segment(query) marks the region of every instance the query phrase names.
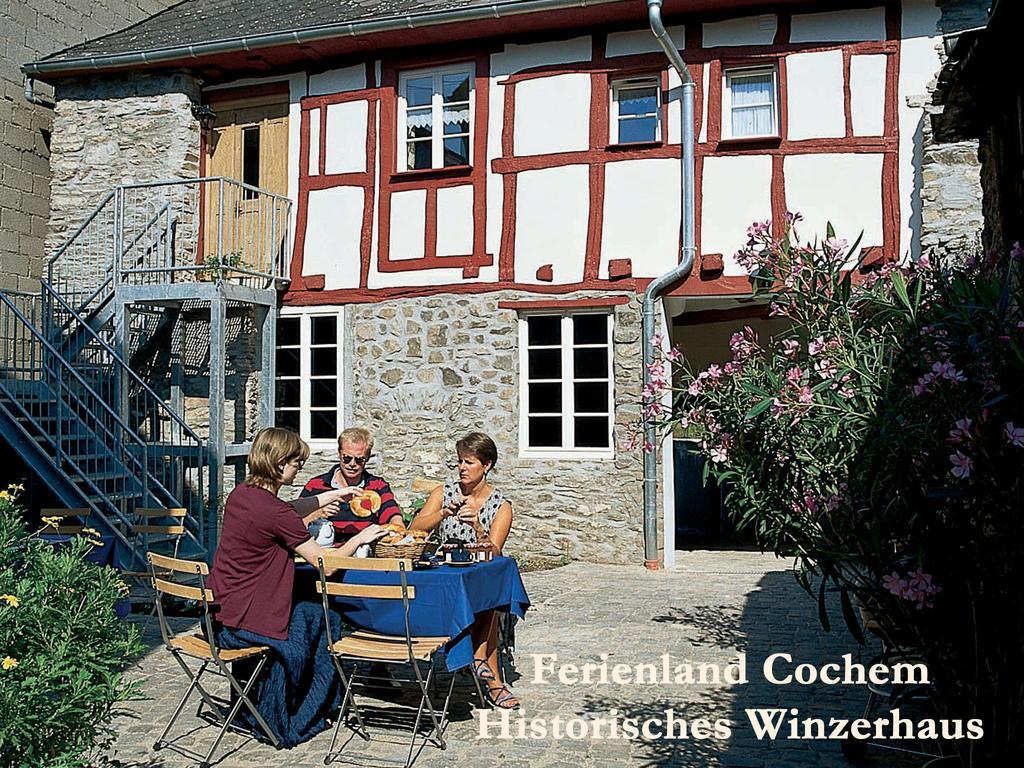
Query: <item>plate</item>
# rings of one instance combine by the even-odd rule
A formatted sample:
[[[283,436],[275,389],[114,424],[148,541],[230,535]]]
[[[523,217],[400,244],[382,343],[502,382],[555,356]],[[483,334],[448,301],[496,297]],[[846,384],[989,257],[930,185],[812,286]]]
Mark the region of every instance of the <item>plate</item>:
[[[477,563],[474,561],[467,561],[463,562],[447,562],[443,564],[454,567],[465,567],[474,565]]]

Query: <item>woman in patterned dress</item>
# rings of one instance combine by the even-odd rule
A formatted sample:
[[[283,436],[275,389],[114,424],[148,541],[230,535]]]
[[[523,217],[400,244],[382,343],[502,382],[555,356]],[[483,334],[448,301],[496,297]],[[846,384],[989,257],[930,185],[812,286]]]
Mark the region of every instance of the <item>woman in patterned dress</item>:
[[[456,442],[458,480],[438,487],[430,495],[410,527],[414,530],[438,530],[440,541],[491,542],[496,554],[500,554],[510,530],[512,519],[511,503],[487,482],[487,475],[497,462],[497,449],[491,437],[479,432],[471,432]],[[473,666],[474,672],[486,688],[487,697],[494,706],[505,709],[518,709],[519,702],[500,678],[497,650],[497,614],[492,610],[477,615],[471,630],[475,650]]]

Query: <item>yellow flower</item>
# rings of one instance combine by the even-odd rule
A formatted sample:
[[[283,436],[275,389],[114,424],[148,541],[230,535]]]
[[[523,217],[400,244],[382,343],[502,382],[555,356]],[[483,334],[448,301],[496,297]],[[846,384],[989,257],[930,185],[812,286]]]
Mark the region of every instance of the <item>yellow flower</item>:
[[[87,542],[92,546],[97,548],[105,546],[104,542],[102,540],[90,538],[87,538]]]
[[[17,667],[19,664],[18,660],[13,658],[7,655],[0,663],[0,667],[4,670],[9,670]]]
[[[51,527],[55,528],[59,525],[61,518],[56,516],[50,516],[48,517],[43,517],[42,521],[46,527]]]
[[[21,484],[9,484],[7,490],[10,491],[19,492],[24,490],[24,486]]]
[[[20,607],[20,599],[13,595],[8,594],[0,595],[0,601],[6,602],[10,607],[16,608]]]
[[[0,491],[0,500],[9,501],[13,499],[9,492],[5,490],[6,491]]]
[[[91,527],[83,527],[82,533],[88,535],[92,535],[98,537],[101,535],[99,531]]]

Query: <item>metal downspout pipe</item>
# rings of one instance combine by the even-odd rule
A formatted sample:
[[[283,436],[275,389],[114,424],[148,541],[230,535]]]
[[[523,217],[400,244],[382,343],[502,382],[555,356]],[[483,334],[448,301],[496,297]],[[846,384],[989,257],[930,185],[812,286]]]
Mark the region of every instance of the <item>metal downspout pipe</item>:
[[[55,107],[55,102],[36,95],[34,88],[34,79],[26,75],[25,82],[24,97],[29,103],[51,109]]]
[[[680,76],[682,83],[681,118],[682,140],[682,250],[680,264],[650,283],[644,294],[642,316],[642,334],[643,382],[646,387],[652,380],[648,366],[653,362],[653,346],[651,339],[655,332],[656,303],[659,296],[667,287],[689,275],[695,261],[694,122],[695,85],[686,65],[667,32],[661,18],[662,0],[647,0],[649,25],[652,31],[671,64]],[[646,448],[657,443],[657,431],[651,420],[644,417],[643,492],[644,554],[646,567],[654,571],[659,567],[657,529],[657,453]]]

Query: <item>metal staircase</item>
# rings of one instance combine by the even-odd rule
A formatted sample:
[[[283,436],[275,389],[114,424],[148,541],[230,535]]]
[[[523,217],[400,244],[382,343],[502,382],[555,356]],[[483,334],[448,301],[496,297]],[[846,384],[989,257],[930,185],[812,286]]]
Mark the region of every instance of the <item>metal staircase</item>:
[[[226,320],[230,313],[253,311],[259,320],[261,341],[251,374],[259,379],[259,403],[253,429],[270,424],[272,408],[273,359],[277,293],[286,280],[290,259],[290,200],[229,179],[209,178],[122,185],[111,191],[52,256],[38,294],[0,291],[0,430],[25,461],[66,506],[90,508],[92,525],[116,536],[124,567],[142,567],[146,542],[130,532],[135,507],[183,507],[188,511],[183,555],[210,556],[215,548],[226,463],[249,452],[246,430],[229,435],[225,427]],[[209,407],[206,432],[186,419],[185,402],[189,386],[181,360],[189,354],[208,360],[207,383],[200,385]],[[209,312],[209,333],[203,350],[185,349],[184,315]]]

